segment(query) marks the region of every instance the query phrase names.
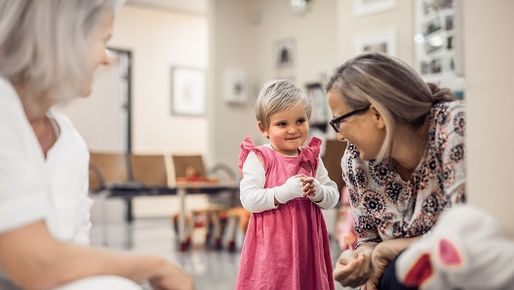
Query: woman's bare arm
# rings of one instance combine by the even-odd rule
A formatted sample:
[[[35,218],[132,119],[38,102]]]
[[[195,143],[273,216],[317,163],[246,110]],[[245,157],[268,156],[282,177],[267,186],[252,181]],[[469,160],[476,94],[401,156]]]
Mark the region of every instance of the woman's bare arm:
[[[154,280],[168,277],[167,282],[171,281],[177,285],[177,289],[192,289],[192,282],[191,277],[176,266],[157,256],[129,254],[102,249],[80,246],[55,240],[50,235],[44,222],[40,221],[11,231],[0,234],[0,264],[3,270],[14,283],[25,289],[43,289],[52,288],[81,278],[98,275],[112,275],[121,276],[137,282],[147,279]]]

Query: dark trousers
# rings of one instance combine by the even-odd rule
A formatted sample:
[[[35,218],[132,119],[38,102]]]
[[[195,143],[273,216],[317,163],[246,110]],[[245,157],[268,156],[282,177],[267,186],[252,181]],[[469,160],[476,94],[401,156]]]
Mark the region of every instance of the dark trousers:
[[[400,253],[386,268],[383,275],[380,280],[378,287],[379,290],[416,290],[419,288],[415,287],[409,287],[404,285],[397,279],[396,274],[396,262],[397,258],[402,254]]]

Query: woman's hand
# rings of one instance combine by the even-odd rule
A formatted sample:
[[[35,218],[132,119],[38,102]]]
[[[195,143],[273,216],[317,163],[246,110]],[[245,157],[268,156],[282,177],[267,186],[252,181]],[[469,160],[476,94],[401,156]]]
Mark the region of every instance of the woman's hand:
[[[389,257],[393,256],[394,259],[394,254],[391,249],[383,246],[383,242],[376,246],[372,253],[371,258],[372,274],[366,283],[364,290],[376,290],[378,287],[381,278],[384,272],[390,261]]]
[[[419,237],[413,238],[405,238],[389,240],[379,243],[374,249],[371,255],[372,274],[366,284],[365,289],[368,290],[375,290],[378,286],[381,278],[386,268],[391,261],[413,242],[417,241]]]
[[[166,262],[164,262],[160,268],[159,273],[156,277],[151,278],[149,281],[152,286],[153,290],[194,290],[193,282],[192,278],[190,274],[184,271],[176,265]]]
[[[361,252],[360,253],[352,250],[345,250],[341,255],[336,263],[333,275],[334,279],[346,287],[357,287],[364,284],[368,280],[372,274],[371,258],[369,253]]]

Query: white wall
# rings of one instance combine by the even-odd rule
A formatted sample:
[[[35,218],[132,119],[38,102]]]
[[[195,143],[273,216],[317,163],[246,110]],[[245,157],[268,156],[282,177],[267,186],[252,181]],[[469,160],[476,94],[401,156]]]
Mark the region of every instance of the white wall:
[[[126,152],[128,145],[128,111],[125,105],[128,99],[126,92],[128,85],[125,77],[128,71],[128,66],[124,60],[129,57],[114,57],[110,65],[99,67],[96,73],[91,96],[76,99],[66,105],[57,107],[59,112],[68,116],[72,119],[74,125],[81,134],[91,151],[112,152]]]
[[[251,63],[254,56],[251,50],[248,18],[246,12],[246,1],[230,0],[210,0],[208,9],[209,27],[210,31],[209,38],[211,45],[209,56],[209,77],[211,81],[209,85],[209,152],[208,157],[211,163],[225,163],[236,170],[240,139],[247,134],[254,119],[251,113],[251,107],[250,103],[238,106],[226,104],[223,99],[223,74],[226,69],[235,69],[247,72],[248,79],[252,79]]]
[[[128,49],[133,52],[133,129],[133,151],[137,153],[190,152],[207,152],[207,117],[180,117],[171,115],[171,66],[177,66],[196,67],[206,69],[208,60],[208,39],[207,20],[205,16],[193,15],[178,13],[168,10],[157,10],[125,5],[117,17],[113,37],[110,44],[112,47]]]
[[[167,10],[158,10],[135,6],[125,5],[117,15],[112,39],[109,45],[111,47],[130,50],[132,54],[132,146],[134,153],[182,153],[186,152],[207,153],[207,116],[196,117],[171,116],[171,67],[178,66],[207,69],[208,57],[208,40],[207,17],[203,15],[186,14]],[[117,83],[113,81],[110,88],[101,82],[95,83],[94,91],[89,100],[79,100],[62,111],[70,116],[89,142],[92,149],[105,149],[112,151],[120,146],[115,145],[111,135],[101,137],[102,134],[109,134],[119,127],[119,115],[101,114],[84,114],[83,106],[87,103],[97,106],[99,111],[104,111],[103,107],[112,108],[118,105],[117,96]],[[106,73],[104,68],[97,71],[98,77]],[[95,138],[87,138],[99,131]],[[95,118],[95,122],[90,121]]]
[[[396,5],[392,8],[381,12],[364,15],[356,15],[354,12],[354,3],[357,1],[337,0],[337,26],[338,30],[336,34],[338,41],[338,64],[341,63],[355,55],[354,47],[355,43],[355,38],[363,34],[381,32],[390,28],[394,30],[396,35],[396,51],[395,55],[410,64],[414,63],[413,62],[414,43],[413,38],[413,1],[409,0],[397,0]]]
[[[508,0],[497,0],[495,1],[463,1],[463,7],[465,62],[467,128],[468,194],[470,203],[480,207],[496,215],[508,229],[510,236],[514,238],[514,190],[511,173],[514,162],[514,123],[512,119],[513,114],[514,102],[512,85],[514,84],[514,55],[512,51],[514,44],[514,35],[512,31],[514,24],[512,13],[514,9],[514,1]]]
[[[296,14],[292,12],[289,1],[261,0],[248,0],[249,5],[248,13],[251,21],[250,30],[251,37],[252,66],[255,72],[256,81],[259,86],[269,79],[284,77],[291,77],[298,85],[303,86],[308,82],[315,82],[324,77],[327,71],[332,69],[336,60],[337,44],[335,36],[337,32],[336,17],[337,19],[336,0],[312,1],[310,9],[303,14]],[[276,42],[284,39],[293,39],[295,43],[293,69],[277,69],[275,65]]]

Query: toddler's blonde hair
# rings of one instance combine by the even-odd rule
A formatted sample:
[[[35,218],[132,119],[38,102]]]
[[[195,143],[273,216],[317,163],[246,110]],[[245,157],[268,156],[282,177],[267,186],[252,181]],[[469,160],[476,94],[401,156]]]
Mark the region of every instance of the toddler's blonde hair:
[[[260,122],[263,128],[268,128],[270,119],[273,114],[290,110],[295,107],[298,103],[302,103],[304,105],[308,120],[311,115],[312,107],[311,100],[301,89],[290,82],[291,81],[279,79],[266,82],[259,93],[254,109],[256,115],[256,119]]]

